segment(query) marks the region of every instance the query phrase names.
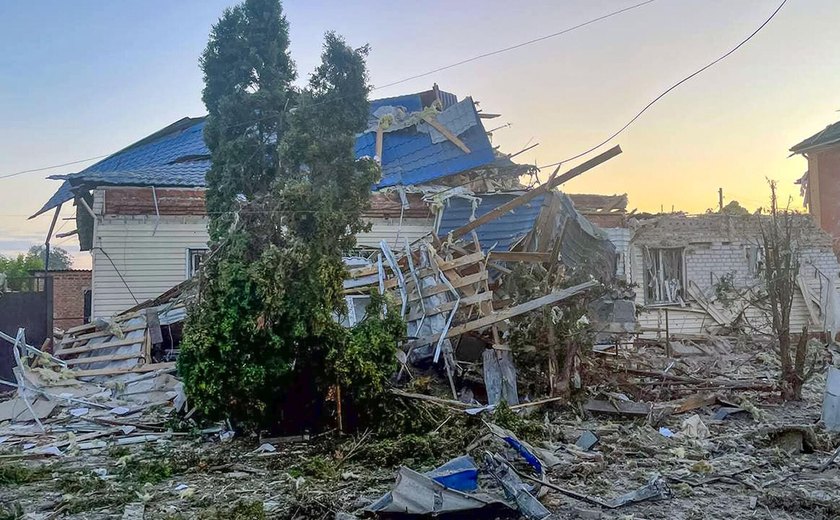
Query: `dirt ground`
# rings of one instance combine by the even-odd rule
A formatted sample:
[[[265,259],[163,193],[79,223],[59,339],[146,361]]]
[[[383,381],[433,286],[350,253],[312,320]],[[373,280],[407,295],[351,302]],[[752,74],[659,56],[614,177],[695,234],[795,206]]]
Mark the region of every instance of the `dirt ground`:
[[[253,436],[222,441],[218,433],[186,432],[135,445],[119,446],[112,443],[97,449],[74,450],[72,442],[62,457],[30,457],[17,446],[0,448],[0,519],[242,519],[322,519],[362,517],[364,508],[391,488],[400,464],[422,472],[465,452],[480,462],[485,449],[515,457],[501,440],[490,435],[482,420],[497,422],[505,418],[490,413],[477,418],[436,404],[422,404],[422,411],[441,423],[432,433],[387,440],[370,433],[339,437],[331,433],[309,441],[273,440],[270,448]],[[610,499],[644,485],[657,474],[669,484],[671,498],[637,503],[612,510],[574,500],[544,487],[539,493],[540,501],[558,518],[647,519],[687,520],[748,518],[765,519],[840,519],[840,460],[822,469],[840,440],[837,435],[828,435],[819,423],[824,382],[819,374],[806,385],[803,402],[780,403],[773,392],[723,390],[714,392],[724,403],[738,403],[741,410],[721,420],[719,403],[661,417],[634,417],[583,413],[580,405],[535,408],[528,417],[504,425],[534,445],[555,455],[545,479],[564,488]],[[754,377],[775,372],[772,358],[734,353],[713,356],[718,370],[722,359],[730,364],[728,376]],[[588,451],[573,445],[583,431],[593,432],[599,441]],[[616,391],[620,385],[604,378],[588,392]],[[708,362],[711,357],[682,361],[683,372]],[[661,399],[666,398],[664,385],[653,385]],[[497,518],[476,511],[468,518]],[[642,389],[650,399],[652,390]]]

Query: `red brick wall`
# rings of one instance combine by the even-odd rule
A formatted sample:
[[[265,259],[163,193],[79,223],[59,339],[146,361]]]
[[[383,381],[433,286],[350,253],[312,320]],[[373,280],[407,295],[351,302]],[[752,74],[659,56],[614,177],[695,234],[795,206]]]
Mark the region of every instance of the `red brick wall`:
[[[206,215],[205,190],[201,188],[155,188],[154,193],[151,187],[107,187],[104,192],[104,211],[106,215],[154,215],[158,213],[162,215]],[[157,213],[155,207],[155,197],[157,201]]]
[[[84,312],[84,291],[91,288],[91,271],[75,270],[49,272],[53,282],[53,327],[65,330],[71,327],[83,324]]]
[[[818,181],[819,201],[819,219],[820,227],[829,233],[835,240],[835,250],[837,250],[837,245],[840,238],[840,147],[833,147],[822,151],[810,152],[809,157],[809,171],[816,171],[819,177]]]

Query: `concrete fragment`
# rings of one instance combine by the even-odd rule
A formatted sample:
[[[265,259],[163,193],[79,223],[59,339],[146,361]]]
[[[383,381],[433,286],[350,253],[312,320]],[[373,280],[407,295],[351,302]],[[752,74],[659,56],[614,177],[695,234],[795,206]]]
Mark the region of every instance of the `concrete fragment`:
[[[576,442],[575,445],[581,449],[587,451],[591,449],[599,440],[595,434],[590,431],[584,431],[579,437]]]

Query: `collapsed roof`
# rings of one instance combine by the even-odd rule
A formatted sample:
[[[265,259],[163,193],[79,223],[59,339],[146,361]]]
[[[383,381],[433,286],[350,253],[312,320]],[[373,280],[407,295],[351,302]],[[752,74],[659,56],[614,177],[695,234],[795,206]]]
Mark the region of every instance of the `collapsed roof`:
[[[389,186],[420,184],[491,164],[497,159],[472,98],[468,97],[459,102],[454,94],[441,91],[436,88],[425,92],[371,101],[371,114],[369,128],[357,137],[355,151],[357,158],[381,156],[382,178],[373,190]],[[173,187],[205,187],[205,176],[211,165],[209,151],[204,142],[203,135],[206,117],[182,119],[79,172],[49,177],[65,181],[59,189],[32,218],[73,199],[75,190],[107,185]],[[377,150],[376,136],[379,131],[383,134],[381,150]]]

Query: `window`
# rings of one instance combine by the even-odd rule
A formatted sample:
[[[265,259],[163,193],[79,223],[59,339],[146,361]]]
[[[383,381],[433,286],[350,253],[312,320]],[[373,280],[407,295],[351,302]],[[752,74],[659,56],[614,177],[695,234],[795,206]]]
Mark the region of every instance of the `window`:
[[[685,286],[683,248],[651,248],[645,250],[645,271],[646,303],[678,303],[684,300],[684,290]]]
[[[204,258],[208,251],[205,247],[201,249],[187,249],[187,267],[186,274],[188,279],[194,277],[198,270]]]
[[[760,245],[750,245],[746,247],[745,251],[748,268],[748,275],[754,277],[758,277],[761,273],[763,269],[764,256],[763,249]]]

